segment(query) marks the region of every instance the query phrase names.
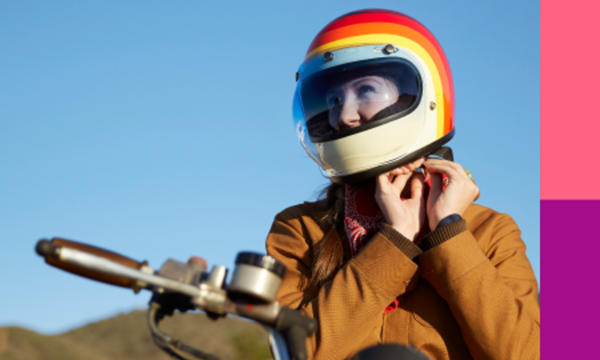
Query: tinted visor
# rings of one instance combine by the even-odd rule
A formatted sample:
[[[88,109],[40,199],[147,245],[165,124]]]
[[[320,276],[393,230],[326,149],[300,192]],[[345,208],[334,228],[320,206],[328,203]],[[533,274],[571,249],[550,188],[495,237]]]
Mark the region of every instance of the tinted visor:
[[[410,113],[418,104],[422,90],[420,74],[411,63],[402,58],[368,60],[339,66],[314,74],[302,82],[300,90],[304,117],[311,141],[318,142],[331,140],[353,134],[398,118]]]

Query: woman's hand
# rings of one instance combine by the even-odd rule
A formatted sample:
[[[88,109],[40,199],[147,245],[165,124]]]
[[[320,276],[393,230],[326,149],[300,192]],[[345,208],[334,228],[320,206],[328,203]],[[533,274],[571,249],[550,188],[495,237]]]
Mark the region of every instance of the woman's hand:
[[[413,171],[423,164],[423,158],[411,163],[403,166],[378,176],[376,179],[376,188],[375,199],[387,223],[391,225],[398,232],[413,242],[424,224],[426,212],[425,199],[423,195],[424,185],[424,176],[420,173]],[[410,198],[402,200],[400,196],[408,181],[410,181]]]
[[[479,189],[475,184],[468,176],[462,166],[455,162],[438,159],[430,158],[425,161],[425,167],[431,179],[431,187],[427,201],[427,213],[430,229],[434,231],[439,222],[449,215],[454,214],[463,215],[466,210],[476,198],[479,193]],[[442,174],[447,176],[448,180],[447,187],[442,191],[443,184],[442,178]]]

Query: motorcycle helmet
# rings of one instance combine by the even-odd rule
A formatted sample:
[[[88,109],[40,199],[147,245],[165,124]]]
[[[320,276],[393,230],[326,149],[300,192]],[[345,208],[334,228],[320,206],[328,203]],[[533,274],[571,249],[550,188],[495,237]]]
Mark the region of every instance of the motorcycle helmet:
[[[419,22],[401,13],[385,10],[372,9],[352,12],[335,19],[319,32],[311,44],[296,75],[297,84],[293,104],[294,127],[302,145],[311,158],[318,163],[332,182],[341,184],[358,182],[370,178],[437,151],[454,136],[454,96],[451,72],[443,50],[432,34]]]

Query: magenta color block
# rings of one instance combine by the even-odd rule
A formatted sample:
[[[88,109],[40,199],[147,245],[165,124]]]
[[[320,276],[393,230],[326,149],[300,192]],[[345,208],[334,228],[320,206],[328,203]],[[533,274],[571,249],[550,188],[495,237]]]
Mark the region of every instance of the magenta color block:
[[[545,360],[562,359],[589,359],[600,358],[599,343],[600,305],[600,232],[598,231],[600,222],[600,201],[590,200],[541,200],[541,207],[541,331],[541,359]]]
[[[595,159],[600,141],[600,111],[598,107],[598,100],[600,84],[600,50],[598,46],[600,31],[600,1],[584,0],[577,0],[573,2],[543,0],[540,5],[541,43],[541,199],[600,199],[600,186],[591,183],[587,180],[600,178],[600,167]]]

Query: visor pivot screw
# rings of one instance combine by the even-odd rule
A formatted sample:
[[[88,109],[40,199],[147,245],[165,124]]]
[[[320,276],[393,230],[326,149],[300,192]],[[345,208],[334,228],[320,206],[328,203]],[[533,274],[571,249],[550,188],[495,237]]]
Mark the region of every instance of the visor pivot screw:
[[[436,103],[432,101],[429,106],[430,108],[430,110],[434,110],[436,107]]]
[[[333,54],[330,52],[326,52],[323,56],[325,61],[327,62],[331,62],[329,61],[333,60]]]
[[[388,44],[383,48],[384,53],[389,54],[395,53],[396,49],[392,44]]]
[[[300,74],[299,72],[296,72],[296,82],[299,80]]]

